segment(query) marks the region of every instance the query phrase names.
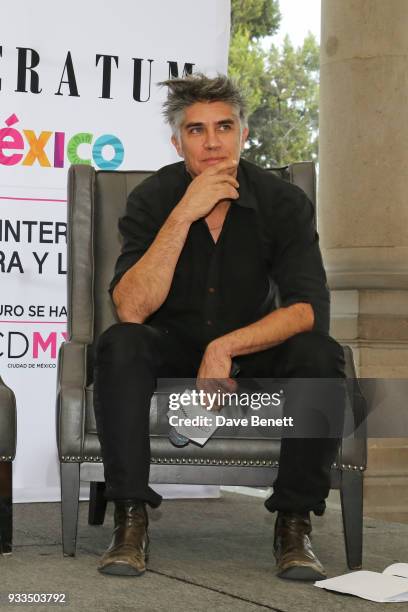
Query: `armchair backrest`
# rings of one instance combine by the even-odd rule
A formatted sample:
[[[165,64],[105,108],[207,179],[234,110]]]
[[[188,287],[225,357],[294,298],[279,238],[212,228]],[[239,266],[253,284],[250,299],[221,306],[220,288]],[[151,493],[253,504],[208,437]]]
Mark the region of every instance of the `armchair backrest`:
[[[70,339],[92,345],[94,341],[102,332],[116,321],[115,312],[107,289],[113,274],[114,266],[121,249],[121,240],[118,228],[118,218],[124,214],[128,195],[136,186],[152,173],[145,171],[97,171],[89,165],[72,165],[68,174],[68,330]],[[300,186],[315,205],[316,185],[314,162],[300,162],[282,168],[270,169],[283,178]]]

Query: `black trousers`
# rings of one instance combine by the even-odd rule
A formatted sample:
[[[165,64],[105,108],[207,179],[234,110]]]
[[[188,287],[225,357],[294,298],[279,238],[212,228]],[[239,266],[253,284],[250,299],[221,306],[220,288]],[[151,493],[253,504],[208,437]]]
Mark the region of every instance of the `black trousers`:
[[[149,413],[151,397],[155,389],[157,378],[192,378],[196,376],[203,352],[184,338],[170,331],[135,323],[121,323],[112,326],[101,335],[96,350],[94,385],[94,408],[104,463],[107,499],[140,499],[155,508],[161,503],[161,496],[148,486],[150,462]],[[282,438],[278,477],[275,482],[273,494],[264,504],[271,511],[279,510],[296,512],[313,511],[317,514],[324,514],[325,501],[330,489],[330,467],[336,456],[339,438],[322,437],[318,438]],[[319,378],[344,379],[344,357],[342,347],[329,336],[315,332],[305,332],[294,336],[276,347],[233,359],[240,365],[240,377]]]

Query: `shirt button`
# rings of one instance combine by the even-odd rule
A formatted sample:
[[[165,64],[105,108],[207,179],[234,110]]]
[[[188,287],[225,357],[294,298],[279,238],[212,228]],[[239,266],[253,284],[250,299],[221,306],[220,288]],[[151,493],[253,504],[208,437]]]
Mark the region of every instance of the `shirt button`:
[[[212,321],[211,320],[207,320],[206,323],[209,327],[210,326],[212,325]]]
[[[209,287],[208,291],[211,293],[214,293],[215,292],[215,288],[213,287]]]

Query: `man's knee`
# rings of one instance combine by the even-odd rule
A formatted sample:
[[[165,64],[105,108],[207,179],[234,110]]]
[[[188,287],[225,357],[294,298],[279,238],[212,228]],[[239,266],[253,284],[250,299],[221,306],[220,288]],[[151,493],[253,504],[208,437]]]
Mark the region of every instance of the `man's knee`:
[[[155,336],[156,330],[146,325],[137,323],[118,323],[113,325],[102,333],[98,341],[96,349],[97,359],[109,357],[109,359],[117,362],[122,360],[125,364],[132,362],[136,359],[150,359],[154,353],[156,340]]]
[[[287,353],[290,363],[301,369],[302,376],[331,377],[335,377],[342,376],[344,372],[344,352],[340,344],[329,336],[318,332],[310,331],[312,332],[304,332],[291,337],[287,342]]]

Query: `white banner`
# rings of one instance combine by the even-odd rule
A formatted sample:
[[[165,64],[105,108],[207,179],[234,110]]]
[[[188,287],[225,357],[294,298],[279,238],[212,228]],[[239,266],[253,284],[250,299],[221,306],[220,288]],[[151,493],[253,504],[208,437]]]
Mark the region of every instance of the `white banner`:
[[[0,267],[2,294],[0,309],[0,373],[16,394],[18,413],[18,444],[14,472],[15,500],[21,502],[59,499],[58,464],[55,439],[55,397],[57,352],[66,332],[66,173],[70,163],[89,163],[100,169],[130,169],[153,170],[177,159],[169,142],[170,132],[161,119],[161,106],[167,92],[155,84],[171,76],[182,76],[185,72],[225,73],[227,69],[230,0],[155,0],[79,1],[67,2],[20,0],[2,7],[0,35]]]

